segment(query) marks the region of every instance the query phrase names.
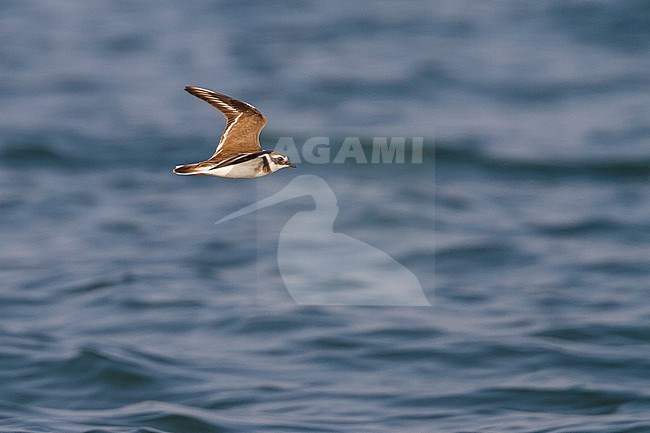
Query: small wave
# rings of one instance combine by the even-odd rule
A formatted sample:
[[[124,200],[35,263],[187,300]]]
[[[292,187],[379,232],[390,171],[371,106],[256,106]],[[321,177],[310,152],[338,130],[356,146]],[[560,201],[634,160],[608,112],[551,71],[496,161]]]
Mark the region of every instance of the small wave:
[[[596,324],[588,327],[583,326],[577,327],[556,327],[539,332],[535,335],[539,337],[555,339],[569,342],[573,341],[585,343],[604,344],[642,344],[647,341],[648,333],[648,326],[634,326],[628,325],[624,326],[600,325]]]
[[[46,369],[60,380],[73,382],[79,385],[92,384],[95,388],[99,383],[111,389],[118,387],[123,390],[130,389],[134,390],[139,389],[154,381],[154,377],[146,369],[134,362],[115,353],[110,353],[104,350],[92,347],[83,347],[74,352],[72,356],[66,359],[57,361],[48,361],[52,364]]]
[[[583,220],[553,224],[536,224],[532,225],[532,228],[539,233],[544,235],[553,236],[589,235],[597,233],[614,231],[623,228],[623,225],[616,222],[610,219],[587,219]]]
[[[211,411],[193,408],[181,405],[149,400],[110,409],[78,410],[32,407],[29,417],[31,423],[40,426],[31,431],[51,431],[50,424],[55,423],[58,431],[65,431],[73,433],[107,432],[154,433],[177,432],[209,432],[214,433],[235,431],[233,422]]]
[[[406,398],[396,403],[400,407],[425,407],[438,406],[471,407],[478,412],[482,409],[517,411],[535,413],[598,415],[613,414],[627,404],[636,402],[644,397],[634,393],[619,392],[602,389],[560,388],[524,387],[499,387],[497,388],[486,388],[466,393],[432,397],[420,397]]]
[[[552,20],[554,28],[562,30],[572,35],[580,42],[630,51],[639,51],[647,49],[650,35],[650,11],[648,7],[648,3],[642,0],[632,1],[610,2],[592,2],[584,3],[561,2],[548,13],[548,19]]]
[[[108,289],[125,284],[133,283],[136,279],[134,275],[129,273],[120,273],[122,274],[102,277],[96,277],[82,281],[76,282],[67,286],[63,291],[70,294],[81,293],[88,293],[104,289]]]
[[[475,169],[479,169],[500,177],[509,176],[515,176],[519,178],[579,178],[610,179],[643,179],[650,178],[650,158],[618,159],[613,158],[589,160],[573,160],[513,159],[493,156],[475,146],[468,146],[466,141],[459,144],[452,142],[438,142],[433,150],[436,166],[457,165],[463,165]]]
[[[12,141],[4,145],[0,150],[0,161],[10,164],[16,164],[25,163],[32,164],[37,163],[41,164],[46,163],[60,163],[66,160],[66,156],[49,144],[44,140],[40,141],[25,141],[27,142]]]
[[[481,263],[481,272],[484,272],[485,267],[511,266],[515,264],[521,264],[528,263],[531,258],[512,244],[494,240],[487,240],[471,243],[451,246],[440,248],[435,251],[435,264],[437,270],[448,270],[457,269],[467,271],[467,263]]]

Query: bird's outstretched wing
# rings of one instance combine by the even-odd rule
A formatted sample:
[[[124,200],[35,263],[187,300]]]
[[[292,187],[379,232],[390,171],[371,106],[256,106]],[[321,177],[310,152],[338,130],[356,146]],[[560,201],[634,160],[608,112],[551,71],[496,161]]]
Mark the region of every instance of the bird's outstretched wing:
[[[259,135],[266,122],[264,115],[252,105],[217,92],[199,87],[189,86],[184,89],[191,94],[205,101],[223,113],[227,120],[225,128],[215,152],[208,161],[217,163],[234,156],[246,153],[258,152],[262,150],[259,141]]]

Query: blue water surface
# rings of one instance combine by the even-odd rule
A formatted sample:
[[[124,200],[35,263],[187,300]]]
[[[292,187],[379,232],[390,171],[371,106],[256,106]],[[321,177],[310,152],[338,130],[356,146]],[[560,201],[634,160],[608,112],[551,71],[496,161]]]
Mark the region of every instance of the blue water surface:
[[[3,0],[0,9],[0,432],[188,433],[215,432],[650,432],[650,6],[646,1],[435,2],[51,1]],[[216,221],[283,188],[297,175],[322,177],[335,194],[338,212],[332,229],[386,252],[416,276],[431,307],[299,305],[291,297],[278,268],[278,238],[296,212],[316,212],[319,197],[301,196],[217,226]],[[290,137],[300,157],[298,168],[251,180],[174,176],[172,166],[208,158],[225,123],[216,110],[182,91],[186,84],[212,88],[255,104],[269,119],[261,138],[267,150]],[[422,162],[366,164],[350,157],[343,165],[332,163],[346,137],[358,137],[370,162],[373,137],[423,137]],[[327,260],[307,246],[300,263],[335,263],[331,270],[336,290],[346,290],[344,274],[364,281],[378,272],[346,258]],[[302,145],[313,136],[329,139],[330,164],[305,161]]]

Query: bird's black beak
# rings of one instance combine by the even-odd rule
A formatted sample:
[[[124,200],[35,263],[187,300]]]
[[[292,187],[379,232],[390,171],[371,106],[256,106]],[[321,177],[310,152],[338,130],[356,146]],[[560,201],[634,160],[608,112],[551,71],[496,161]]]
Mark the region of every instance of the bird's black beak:
[[[296,165],[292,163],[289,163],[289,167],[294,168],[296,168]]]

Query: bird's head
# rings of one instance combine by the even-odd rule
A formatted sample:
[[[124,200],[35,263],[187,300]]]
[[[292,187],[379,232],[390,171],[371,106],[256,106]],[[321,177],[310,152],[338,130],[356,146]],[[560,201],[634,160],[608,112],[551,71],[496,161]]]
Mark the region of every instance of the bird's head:
[[[294,164],[290,162],[287,156],[279,152],[271,152],[269,155],[269,164],[271,168],[272,172],[274,172],[283,168],[291,167],[292,168],[297,168]]]

